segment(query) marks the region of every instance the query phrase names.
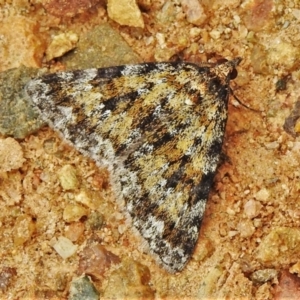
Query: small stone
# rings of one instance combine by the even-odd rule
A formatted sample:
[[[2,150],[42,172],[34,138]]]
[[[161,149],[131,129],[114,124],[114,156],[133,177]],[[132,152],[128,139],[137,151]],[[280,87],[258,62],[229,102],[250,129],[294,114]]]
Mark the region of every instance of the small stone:
[[[283,270],[281,273],[278,284],[274,287],[273,293],[273,299],[276,300],[281,300],[286,299],[293,300],[300,299],[300,278],[294,274],[290,274],[287,270]]]
[[[41,66],[43,56],[45,48],[45,44],[40,34],[38,23],[34,22],[32,17],[27,18],[19,14],[15,15],[12,14],[11,16],[4,18],[2,22],[0,20],[0,67],[0,71],[4,71],[10,69],[18,67],[21,65],[37,68]],[[13,31],[12,28],[12,23],[13,25]]]
[[[100,298],[99,293],[91,281],[88,276],[81,276],[81,277],[73,279],[70,287],[68,300],[99,300]]]
[[[277,270],[273,269],[265,269],[263,270],[258,270],[254,272],[251,276],[251,280],[255,283],[264,283],[266,282],[274,279],[277,278],[278,274]]]
[[[0,139],[0,172],[9,172],[9,171],[21,168],[25,160],[24,158],[22,149],[20,145],[17,141],[12,138],[8,138],[4,139]]]
[[[124,260],[119,268],[113,272],[109,278],[109,281],[104,293],[103,297],[111,299],[148,299],[150,300],[155,298],[154,290],[152,290],[149,284],[150,280],[150,272],[148,268],[140,263],[129,259],[128,260]]]
[[[300,234],[300,229],[297,228],[280,227],[272,229],[269,234],[263,238],[260,244],[257,249],[256,254],[256,258],[260,261],[264,263],[274,267],[282,265],[280,264],[288,265],[295,262],[299,260]]]
[[[50,139],[46,139],[43,144],[43,147],[46,153],[49,154],[53,155],[53,154],[57,153],[58,149],[57,143],[57,139],[55,138],[48,138]]]
[[[98,0],[46,0],[48,1],[43,1],[44,6],[48,13],[58,17],[68,17],[70,18],[85,12],[94,6],[100,1]]]
[[[212,243],[209,239],[204,238],[198,245],[193,256],[193,258],[194,260],[199,262],[203,261],[207,258],[211,256],[215,249]]]
[[[96,211],[90,214],[88,218],[87,223],[93,231],[94,230],[100,230],[102,227],[104,223],[104,218],[102,214]]]
[[[141,12],[140,11],[137,5],[135,0],[108,0],[107,7],[107,9],[109,17],[121,25],[144,28],[144,23]]]
[[[45,124],[41,119],[33,104],[24,91],[24,87],[31,78],[38,75],[38,69],[27,68],[23,66],[16,69],[11,69],[7,71],[0,73],[0,134],[7,136],[11,136],[18,139],[22,139],[41,128]]]
[[[241,236],[241,237],[246,238],[250,237],[255,231],[255,227],[253,225],[252,221],[247,219],[248,220],[243,220],[238,224],[237,228]]]
[[[207,19],[207,15],[205,13],[200,1],[196,0],[182,0],[181,3],[184,13],[185,11],[186,17],[188,22],[195,25],[202,25],[205,21]]]
[[[83,188],[83,189],[80,190],[79,193],[78,193],[74,195],[74,199],[75,201],[84,205],[92,209],[96,209],[93,196],[91,191],[89,191]]]
[[[265,202],[269,199],[270,195],[270,192],[266,189],[264,188],[260,190],[256,193],[255,198],[259,201]]]
[[[274,4],[272,0],[255,0],[249,2],[249,7],[250,8],[245,11],[247,12],[244,17],[244,21],[248,29],[253,31],[258,32],[263,28],[267,26],[272,24],[272,9],[275,4]]]
[[[215,40],[219,39],[222,33],[223,32],[218,31],[220,30],[214,29],[210,31],[209,34],[214,40]]]
[[[26,242],[30,240],[35,230],[35,225],[30,216],[26,215],[20,215],[22,216],[18,216],[15,222],[15,226],[14,226],[12,235],[13,237],[14,245],[17,246],[23,245]]]
[[[10,206],[16,205],[18,203],[23,199],[24,179],[22,174],[18,171],[13,171],[15,172],[4,173],[1,179],[0,198],[3,205],[5,202],[5,205]]]
[[[133,63],[131,64],[143,62],[138,56],[129,46],[120,35],[117,31],[107,24],[96,26],[96,27],[81,36],[74,50],[67,53],[62,57],[62,61],[68,70],[94,68],[102,68]]]
[[[0,271],[0,290],[2,290],[2,292],[5,292],[10,284],[13,278],[17,275],[16,268],[7,267],[3,267]]]
[[[96,277],[94,278],[102,279],[106,270],[113,264],[120,264],[120,258],[108,250],[103,246],[99,244],[91,245],[84,248],[80,255],[79,267],[78,272],[87,274]]]
[[[84,233],[85,227],[83,223],[79,222],[75,222],[73,223],[72,223],[66,228],[65,233],[66,238],[70,239],[73,242],[77,241],[82,235]]]
[[[103,194],[101,192],[92,190],[87,188],[83,186],[81,186],[79,191],[78,193],[74,193],[74,200],[78,203],[91,209],[92,210],[98,210],[105,202],[106,201]]]
[[[244,208],[244,212],[246,216],[250,219],[252,219],[259,215],[261,210],[262,206],[259,202],[252,199],[251,199],[245,203]]]
[[[78,204],[67,204],[63,212],[63,217],[64,221],[69,222],[79,221],[83,216],[87,216],[89,212],[88,213],[88,209],[85,208]]]
[[[49,61],[53,59],[61,56],[71,50],[75,48],[76,44],[78,41],[78,37],[75,33],[69,32],[65,32],[67,33],[62,33],[53,37],[52,41],[47,49],[46,53],[46,57],[47,61]]]
[[[59,179],[61,185],[64,190],[74,190],[79,186],[79,182],[77,177],[76,170],[72,165],[65,165],[58,171],[58,175]]]
[[[63,259],[66,259],[70,257],[76,253],[78,246],[73,244],[68,238],[61,236],[56,240],[54,237],[50,242],[50,244]]]

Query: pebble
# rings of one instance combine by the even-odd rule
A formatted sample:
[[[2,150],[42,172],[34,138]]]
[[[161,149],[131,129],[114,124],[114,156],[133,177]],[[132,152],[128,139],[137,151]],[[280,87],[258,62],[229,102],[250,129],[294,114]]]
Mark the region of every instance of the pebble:
[[[72,204],[70,203],[65,206],[63,213],[63,217],[64,221],[69,222],[79,221],[83,216],[87,216],[89,212],[88,211],[87,209],[82,206],[78,204]]]
[[[88,224],[92,230],[100,230],[102,227],[104,223],[104,218],[103,214],[100,213],[96,211],[90,214],[87,221]]]
[[[7,172],[21,168],[25,160],[23,152],[21,147],[19,143],[14,139],[9,137],[9,138],[4,139],[0,139],[0,173],[3,172]]]
[[[197,25],[201,25],[206,21],[207,17],[207,16],[205,13],[200,1],[196,0],[182,0],[181,2],[184,13],[185,11],[187,21],[192,24]]]
[[[17,217],[15,221],[15,225],[13,229],[12,235],[14,243],[15,246],[19,246],[30,240],[35,230],[35,225],[30,216],[25,214]]]
[[[82,276],[72,280],[71,285],[69,291],[69,295],[68,300],[96,300],[100,299],[99,293],[91,281],[88,276]]]
[[[108,0],[107,7],[108,14],[111,19],[115,21],[121,25],[144,28],[144,23],[141,12],[138,6],[137,5],[135,0]]]
[[[64,190],[72,190],[76,189],[79,185],[79,181],[77,177],[76,170],[72,165],[64,165],[58,172],[58,176],[60,183],[60,184]]]
[[[22,66],[23,67],[8,70],[0,73],[0,134],[7,136],[11,136],[17,139],[22,139],[41,128],[45,124],[40,118],[38,113],[24,91],[25,84],[33,77],[38,76],[38,70],[33,68],[29,68]]]
[[[56,251],[63,259],[66,259],[70,257],[76,253],[78,246],[73,244],[72,241],[67,238],[63,236],[61,236],[56,239],[57,238],[53,238],[50,242],[51,245]]]
[[[252,219],[259,215],[261,210],[262,206],[258,201],[251,199],[247,201],[244,206],[244,212],[246,216],[250,219]]]
[[[46,44],[39,32],[39,24],[36,23],[32,17],[25,17],[20,14],[12,15],[5,18],[1,17],[0,24],[0,49],[1,47],[0,56],[0,72],[10,69],[18,67],[22,65],[35,68],[41,67],[43,57]],[[13,30],[11,29],[13,24]]]
[[[62,33],[57,35],[53,37],[51,42],[46,52],[46,60],[49,61],[55,58],[59,57],[63,55],[69,51],[75,48],[77,42],[78,42],[78,35],[72,32],[65,32],[67,33]]]
[[[274,269],[265,269],[261,270],[258,270],[254,272],[251,276],[251,280],[255,283],[264,283],[271,280],[275,279],[278,275],[278,271]]]
[[[99,244],[87,245],[80,254],[80,259],[79,263],[78,272],[90,275],[95,278],[102,279],[106,270],[110,268],[111,264],[120,264],[120,258],[108,250],[103,246]]]
[[[61,58],[62,62],[66,65],[66,69],[70,70],[94,68],[101,68],[129,64],[134,64],[142,62],[141,58],[134,52],[124,40],[119,33],[108,24],[103,24],[96,27],[81,36],[74,50],[66,54]]]
[[[256,258],[261,262],[265,264],[270,264],[274,267],[283,265],[288,265],[297,261],[299,257],[300,237],[300,228],[278,227],[273,229],[263,238],[256,251]]]
[[[67,18],[65,17],[71,18],[79,14],[81,14],[85,13],[99,2],[99,0],[48,0],[46,1],[42,1],[41,3],[45,8],[47,12],[48,13],[58,17]]]
[[[129,259],[122,261],[122,262],[119,268],[110,275],[108,284],[104,292],[103,297],[110,299],[146,299],[150,300],[155,298],[155,292],[151,289],[150,282],[150,273],[149,268],[137,262]]]
[[[255,197],[258,201],[267,202],[265,201],[269,200],[270,196],[270,192],[266,189],[264,188],[260,190],[256,193]]]
[[[8,267],[3,267],[0,271],[0,290],[2,290],[2,292],[5,292],[8,287],[12,282],[12,279],[17,275],[16,268]]]

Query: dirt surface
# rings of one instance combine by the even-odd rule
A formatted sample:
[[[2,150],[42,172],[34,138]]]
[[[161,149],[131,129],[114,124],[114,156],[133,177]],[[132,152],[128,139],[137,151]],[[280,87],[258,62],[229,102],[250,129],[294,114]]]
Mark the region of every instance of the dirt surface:
[[[299,199],[300,181],[299,177],[300,149],[297,103],[300,90],[299,78],[300,50],[300,10],[293,1],[252,0],[208,1],[185,0],[181,1],[155,1],[141,0],[125,18],[114,5],[122,6],[122,1],[101,1],[22,0],[0,1],[0,68],[2,72],[22,66],[45,69],[50,72],[83,67],[97,67],[145,61],[165,61],[181,59],[197,62],[226,58],[243,57],[238,69],[238,76],[231,85],[235,96],[249,108],[244,107],[231,97],[228,120],[223,150],[224,157],[218,169],[208,202],[200,237],[192,259],[182,272],[171,274],[161,268],[149,254],[139,250],[139,242],[116,202],[108,171],[97,167],[93,161],[79,153],[50,128],[44,127],[22,140],[1,135],[0,144],[0,299],[79,299],[79,292],[74,292],[75,280],[83,278],[82,283],[89,292],[92,299],[147,299],[275,299],[279,299],[292,284],[294,290],[299,289],[300,204]],[[109,49],[109,35],[90,46],[93,56],[87,56],[89,41],[99,34],[91,35],[94,30],[105,26],[104,34],[112,29],[116,37],[110,40],[116,45]],[[283,126],[288,117],[288,130]],[[129,18],[130,26],[123,25]],[[6,95],[2,92],[0,102]],[[95,289],[86,288],[89,284]]]

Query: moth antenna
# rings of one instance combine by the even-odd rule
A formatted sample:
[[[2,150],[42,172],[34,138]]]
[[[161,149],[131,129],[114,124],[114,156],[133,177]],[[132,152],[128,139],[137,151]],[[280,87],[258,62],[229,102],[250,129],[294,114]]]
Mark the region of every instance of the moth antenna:
[[[245,108],[257,113],[261,113],[262,111],[255,109],[251,107],[250,107],[242,102],[234,93],[231,87],[230,89],[230,93],[239,104]]]

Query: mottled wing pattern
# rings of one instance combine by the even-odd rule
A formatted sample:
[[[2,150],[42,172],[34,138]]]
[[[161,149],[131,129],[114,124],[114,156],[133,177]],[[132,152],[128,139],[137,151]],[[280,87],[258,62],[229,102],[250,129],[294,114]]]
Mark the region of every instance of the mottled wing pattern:
[[[162,63],[150,63],[98,69],[92,69],[51,74],[32,80],[27,86],[27,92],[41,111],[42,117],[56,129],[81,152],[91,157],[100,165],[106,164],[113,174],[112,180],[117,190],[117,196],[122,197],[134,225],[148,244],[150,251],[157,255],[164,267],[171,272],[179,271],[183,268],[193,252],[197,239],[209,192],[219,159],[226,124],[230,74],[240,60],[236,59],[216,66],[199,66],[185,62]]]

